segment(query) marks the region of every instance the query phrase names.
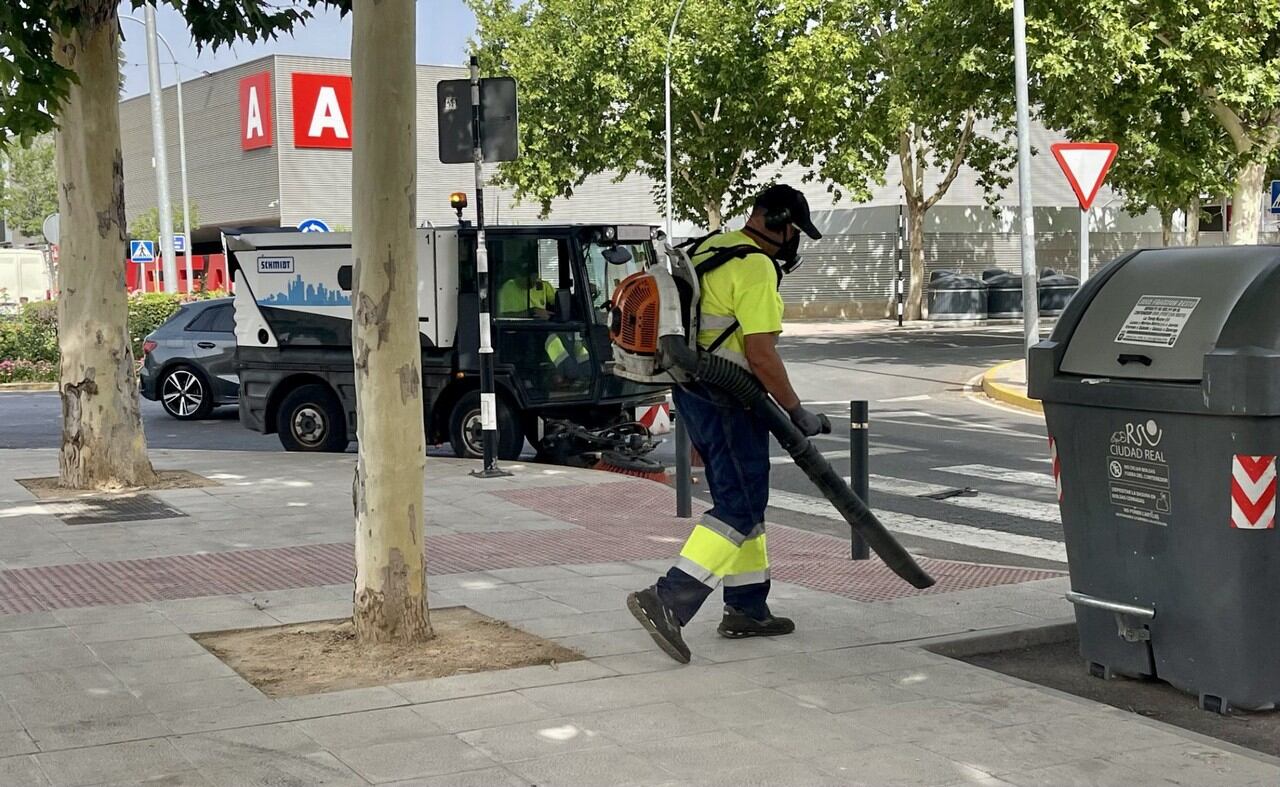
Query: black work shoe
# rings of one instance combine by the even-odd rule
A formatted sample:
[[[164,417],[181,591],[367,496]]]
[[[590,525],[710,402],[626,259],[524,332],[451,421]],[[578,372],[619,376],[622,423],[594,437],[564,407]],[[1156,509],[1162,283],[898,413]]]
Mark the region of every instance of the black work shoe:
[[[673,659],[682,664],[690,663],[691,653],[681,636],[681,627],[674,615],[661,601],[655,588],[651,587],[632,593],[627,596],[627,605],[629,610],[650,634],[658,646]]]
[[[762,636],[779,636],[795,632],[795,625],[792,619],[774,616],[770,613],[763,619],[758,620],[730,606],[726,606],[723,618],[717,629],[719,634],[727,638],[742,638]]]

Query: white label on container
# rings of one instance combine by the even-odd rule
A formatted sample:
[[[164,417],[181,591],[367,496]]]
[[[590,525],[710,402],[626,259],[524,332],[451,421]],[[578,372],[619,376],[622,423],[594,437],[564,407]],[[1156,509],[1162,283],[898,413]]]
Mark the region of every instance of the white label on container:
[[[1174,347],[1191,315],[1200,301],[1199,297],[1143,295],[1138,300],[1116,336],[1115,342],[1157,347]]]

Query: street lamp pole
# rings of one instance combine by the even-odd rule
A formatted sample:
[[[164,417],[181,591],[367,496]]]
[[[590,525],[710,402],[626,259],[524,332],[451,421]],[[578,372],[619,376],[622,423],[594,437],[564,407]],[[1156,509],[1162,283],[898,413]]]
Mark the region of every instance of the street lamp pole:
[[[1030,164],[1028,76],[1025,35],[1025,13],[1024,0],[1014,0],[1014,26],[1016,113],[1020,215],[1020,236],[1023,290],[1024,338],[1027,352],[1039,341],[1039,323],[1032,193]]]
[[[680,0],[675,12],[668,36],[665,58],[664,87],[665,109],[665,223],[668,242],[673,242],[672,114],[671,103],[671,51],[678,23],[686,0]],[[692,516],[691,500],[692,494],[690,438],[682,414],[677,409],[675,421],[676,481],[676,512],[678,517],[687,518]]]
[[[177,106],[180,166],[180,180],[184,245],[184,258],[187,289],[189,293],[193,290],[192,243],[190,228],[186,146],[182,86],[182,81],[177,62],[169,45],[165,41],[165,45],[174,61],[176,82],[176,100]]]
[[[151,25],[133,16],[121,15],[122,18],[148,27],[148,55],[150,63],[152,50],[151,33],[163,44],[169,54],[174,66],[178,129],[183,230],[186,246],[184,253],[186,280],[189,292],[192,286],[193,276],[191,256],[191,242],[189,208],[188,173],[185,137],[185,117],[183,105],[182,76],[174,51],[165,37]],[[155,113],[155,102],[153,98],[153,118]],[[149,10],[153,13],[152,6],[146,6]],[[176,280],[176,269],[173,276]]]
[[[172,293],[177,293],[177,271],[174,250],[171,204],[169,192],[167,154],[156,33],[155,7],[148,3],[144,8],[152,122],[153,152],[156,175],[158,210],[158,219],[165,291]]]

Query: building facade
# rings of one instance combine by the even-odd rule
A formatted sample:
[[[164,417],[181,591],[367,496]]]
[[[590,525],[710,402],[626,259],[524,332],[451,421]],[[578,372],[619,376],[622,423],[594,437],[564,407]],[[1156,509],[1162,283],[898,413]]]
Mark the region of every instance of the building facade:
[[[183,83],[190,200],[198,207],[201,229],[193,232],[198,242],[216,239],[218,226],[296,225],[307,219],[319,219],[331,227],[351,227],[351,85],[349,60],[273,55]],[[441,80],[467,77],[463,67],[418,66],[418,143],[417,214],[419,222],[446,224],[457,221],[447,201],[452,191],[474,192],[474,176],[471,164],[447,165],[439,163],[436,115],[436,84]],[[590,177],[571,200],[556,200],[549,220],[580,221],[658,222],[659,218],[647,181],[637,178],[614,184],[610,175]],[[131,219],[156,205],[149,98],[145,95],[124,100],[120,106],[125,172],[126,216]],[[516,203],[509,190],[486,187],[486,220],[491,223],[530,223],[538,221],[539,205]],[[164,89],[171,199],[179,201],[179,161],[174,87]]]

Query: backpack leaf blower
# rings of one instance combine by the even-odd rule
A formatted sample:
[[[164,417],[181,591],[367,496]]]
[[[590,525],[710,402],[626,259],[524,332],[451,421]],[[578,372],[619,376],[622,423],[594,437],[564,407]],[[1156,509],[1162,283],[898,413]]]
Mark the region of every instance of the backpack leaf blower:
[[[918,589],[936,584],[798,428],[749,371],[726,358],[698,348],[700,287],[699,276],[708,271],[696,268],[683,248],[664,245],[665,266],[661,260],[621,281],[612,296],[609,331],[613,342],[614,374],[641,383],[667,385],[697,382],[723,392],[759,417],[796,464],[894,573]],[[716,265],[728,261],[717,254]]]

